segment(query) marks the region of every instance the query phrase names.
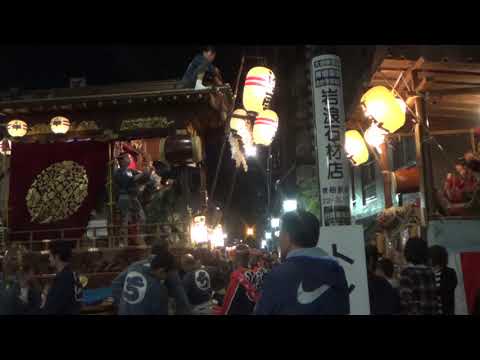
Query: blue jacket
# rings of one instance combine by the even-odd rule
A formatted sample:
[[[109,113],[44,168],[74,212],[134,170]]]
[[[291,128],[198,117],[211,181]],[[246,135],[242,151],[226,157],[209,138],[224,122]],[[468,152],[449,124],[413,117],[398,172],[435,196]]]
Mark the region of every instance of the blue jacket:
[[[126,276],[124,287],[120,301],[119,308],[119,315],[168,315],[168,291],[163,282],[153,277],[150,273],[150,271],[139,272],[135,271],[129,271]]]
[[[168,291],[168,297],[171,297],[175,299],[176,307],[176,314],[189,314],[191,311],[191,306],[188,301],[184,288],[177,271],[169,271],[165,285]],[[115,278],[112,283],[112,296],[114,300],[114,304],[119,305],[121,300],[126,278],[128,273],[134,271],[144,274],[148,274],[150,271],[150,263],[154,256],[149,256],[148,258],[136,262],[132,264]]]
[[[186,87],[194,87],[197,79],[198,74],[206,72],[212,74],[214,73],[214,66],[210,63],[207,60],[202,54],[197,54],[194,58],[188,67],[182,79],[182,81]]]
[[[349,314],[350,310],[349,299],[349,293],[345,274],[343,269],[334,258],[330,257],[320,248],[306,248],[294,250],[289,254],[285,262],[275,267],[265,279],[260,299],[255,310],[255,315],[338,315]]]

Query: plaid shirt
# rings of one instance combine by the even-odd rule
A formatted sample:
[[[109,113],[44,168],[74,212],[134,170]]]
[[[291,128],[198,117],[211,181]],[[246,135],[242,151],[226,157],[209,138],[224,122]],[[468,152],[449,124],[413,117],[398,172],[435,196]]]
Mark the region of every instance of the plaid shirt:
[[[439,310],[438,295],[436,285],[435,276],[431,268],[423,265],[409,265],[400,273],[400,293],[402,314],[411,315],[435,315],[439,314]]]

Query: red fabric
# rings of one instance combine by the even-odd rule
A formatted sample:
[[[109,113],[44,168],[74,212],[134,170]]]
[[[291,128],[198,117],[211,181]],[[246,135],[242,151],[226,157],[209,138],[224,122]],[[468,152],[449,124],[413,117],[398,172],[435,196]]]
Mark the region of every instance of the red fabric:
[[[466,193],[471,193],[475,191],[478,185],[478,181],[474,175],[469,174],[465,179],[459,176],[453,175],[447,178],[444,189],[445,194],[449,201],[453,203],[461,203],[466,201]]]
[[[480,252],[468,252],[461,254],[461,261],[465,292],[469,313],[471,314],[473,311],[476,293],[480,288]]]
[[[107,173],[108,153],[108,143],[94,142],[74,142],[72,143],[32,144],[14,143],[12,148],[10,192],[9,197],[9,226],[12,231],[27,230],[40,230],[87,226],[90,214],[96,203],[98,197],[105,189]],[[55,223],[45,224],[30,223],[31,218],[26,205],[26,195],[33,181],[38,174],[52,164],[67,160],[75,161],[86,169],[88,180],[88,194],[79,210],[69,218]],[[45,232],[36,237],[36,240],[50,238],[59,234]],[[76,237],[82,234],[78,231],[65,232],[65,237]],[[28,240],[23,236],[17,235],[17,240]]]

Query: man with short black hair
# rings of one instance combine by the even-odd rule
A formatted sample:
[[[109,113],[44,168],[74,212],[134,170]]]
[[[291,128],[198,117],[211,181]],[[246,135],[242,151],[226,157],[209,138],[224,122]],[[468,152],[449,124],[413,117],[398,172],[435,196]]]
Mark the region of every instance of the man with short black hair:
[[[454,315],[455,311],[455,289],[458,283],[456,273],[454,269],[448,267],[448,252],[444,247],[437,245],[429,247],[429,256],[431,265],[435,275],[436,286],[438,291],[439,300],[441,307],[441,313],[445,315]]]
[[[379,276],[375,270],[377,270],[379,265],[378,258],[378,252],[375,245],[368,245],[366,248],[367,272],[369,295],[370,311],[371,315],[392,315],[400,313],[400,298],[398,293],[384,276]]]
[[[154,256],[150,263],[149,269],[143,272],[131,271],[126,276],[119,307],[119,315],[168,315],[168,290],[165,284],[169,272],[174,268],[174,256],[168,252],[164,252]]]
[[[203,78],[207,72],[213,76],[219,76],[219,70],[212,64],[215,59],[216,55],[216,49],[212,46],[207,46],[203,48],[202,53],[195,56],[191,63],[189,65],[182,79],[182,86],[189,88],[193,88],[196,90],[202,90],[210,88],[203,85]]]
[[[115,305],[119,304],[127,275],[131,272],[148,273],[152,259],[157,255],[161,255],[169,252],[169,245],[167,241],[159,241],[152,244],[151,253],[146,259],[138,261],[132,264],[114,279],[112,283],[112,295]],[[165,284],[168,290],[168,295],[175,300],[176,310],[176,314],[191,314],[191,307],[189,303],[179,276],[177,269],[171,268],[168,272]]]
[[[255,310],[255,314],[264,315],[306,315],[349,314],[350,310],[348,288],[344,270],[335,259],[331,257],[317,246],[320,224],[317,218],[311,213],[301,210],[283,214],[281,224],[280,243],[282,263],[273,269],[265,279],[260,299]]]
[[[401,313],[407,315],[438,315],[440,308],[436,289],[435,276],[432,269],[427,265],[428,257],[428,245],[422,238],[415,237],[409,239],[405,245],[404,254],[406,260],[408,264],[402,271],[400,275],[400,283]]]
[[[43,314],[60,315],[80,315],[82,292],[82,287],[76,273],[71,270],[70,262],[72,255],[72,244],[69,242],[53,242],[50,247],[50,253],[49,257],[50,265],[56,269],[56,275],[48,292],[43,310]]]
[[[210,315],[213,304],[211,303],[212,295],[212,291],[210,274],[204,266],[190,254],[186,254],[182,259],[182,268],[185,272],[182,282],[189,301],[193,308],[192,311],[194,315]]]

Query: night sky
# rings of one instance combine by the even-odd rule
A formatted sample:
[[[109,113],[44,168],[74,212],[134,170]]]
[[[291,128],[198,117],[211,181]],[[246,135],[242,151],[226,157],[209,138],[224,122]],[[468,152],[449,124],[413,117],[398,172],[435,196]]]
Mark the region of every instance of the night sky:
[[[182,46],[146,45],[125,45],[121,44],[99,45],[76,45],[4,45],[0,65],[0,90],[6,90],[10,88],[31,89],[45,89],[59,87],[69,87],[69,77],[86,77],[88,85],[104,85],[122,82],[149,81],[172,79],[180,79],[193,56],[201,50],[201,45]],[[265,212],[265,179],[261,169],[265,166],[265,158],[261,156],[250,162],[250,171],[246,174],[239,171],[234,193],[226,221],[228,227],[235,237],[241,237],[245,224],[253,225]],[[238,46],[217,46],[217,57],[214,65],[220,68],[225,81],[233,87],[236,77],[242,53],[245,52],[249,55],[259,55],[250,48]],[[218,187],[215,197],[220,206],[224,206],[230,186],[234,169],[228,145],[219,179]],[[207,148],[209,172],[213,174],[220,145]]]

